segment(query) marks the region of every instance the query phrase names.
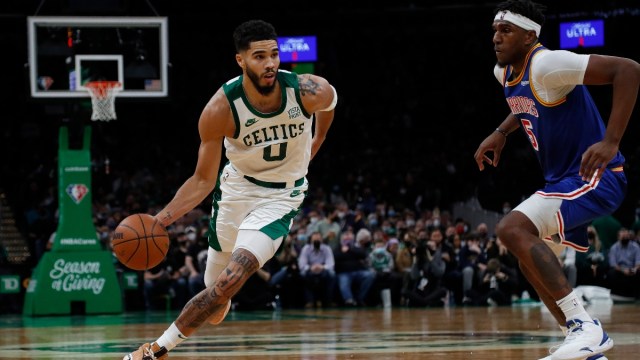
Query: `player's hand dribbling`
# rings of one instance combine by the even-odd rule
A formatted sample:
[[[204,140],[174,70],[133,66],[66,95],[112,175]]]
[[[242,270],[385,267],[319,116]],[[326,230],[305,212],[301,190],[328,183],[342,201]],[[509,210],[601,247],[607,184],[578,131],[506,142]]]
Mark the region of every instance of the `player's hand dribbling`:
[[[481,143],[475,153],[474,157],[478,166],[480,171],[484,171],[484,162],[486,162],[490,165],[497,167],[499,162],[501,153],[506,143],[506,137],[498,132],[493,132]],[[487,152],[493,152],[493,159],[486,155]]]
[[[603,176],[605,168],[618,152],[618,145],[603,140],[592,145],[585,151],[582,157],[581,166],[579,172],[580,175],[584,181],[590,181],[596,171],[599,169],[597,176],[598,181]]]

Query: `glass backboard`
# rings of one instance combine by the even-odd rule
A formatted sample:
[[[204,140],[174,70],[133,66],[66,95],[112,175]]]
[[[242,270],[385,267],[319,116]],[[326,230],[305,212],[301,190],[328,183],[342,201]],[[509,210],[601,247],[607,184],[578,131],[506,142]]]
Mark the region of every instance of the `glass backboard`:
[[[90,97],[84,84],[95,80],[118,81],[123,85],[118,97],[164,97],[168,95],[168,38],[167,19],[163,17],[28,17],[28,37],[31,96],[37,98]]]

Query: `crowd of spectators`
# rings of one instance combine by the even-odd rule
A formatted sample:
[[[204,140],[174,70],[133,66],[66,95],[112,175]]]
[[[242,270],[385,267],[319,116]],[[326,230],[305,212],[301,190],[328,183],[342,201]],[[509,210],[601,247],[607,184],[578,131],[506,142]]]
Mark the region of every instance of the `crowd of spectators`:
[[[448,209],[396,208],[368,193],[355,203],[349,203],[336,188],[328,192],[316,187],[308,196],[280,250],[249,282],[233,300],[234,309],[355,307],[368,306],[404,306],[417,307],[454,305],[463,306],[498,306],[523,301],[523,297],[538,301],[537,295],[520,272],[517,261],[485,223],[474,224],[463,218],[454,218]],[[168,228],[172,245],[166,260],[156,267],[139,273],[139,289],[124,291],[126,308],[155,310],[167,308],[179,309],[195,294],[204,288],[203,274],[207,256],[210,203],[209,199]],[[640,295],[640,220],[625,227],[613,215],[595,220],[589,228],[590,247],[588,253],[577,253],[569,248],[558,257],[572,286],[593,285],[608,288],[620,300],[636,300]],[[153,197],[165,191],[157,179],[144,169],[129,175],[111,175],[96,182],[94,194],[94,223],[103,248],[109,251],[111,234],[121,219],[135,212],[155,213],[163,205]],[[53,186],[47,191],[39,191],[32,183],[35,192],[48,194],[33,208],[26,212],[34,266],[43,252],[49,250],[57,222]],[[131,272],[113,257],[118,273]]]
[[[420,214],[408,209],[397,212],[382,204],[377,204],[375,211],[367,214],[360,208],[353,208],[337,197],[333,203],[327,198],[311,201],[295,219],[291,230],[277,255],[258,272],[233,300],[234,309],[307,308],[408,306],[412,307],[465,306],[502,306],[524,301],[539,301],[537,295],[520,272],[516,259],[484,223],[472,224],[437,208]],[[592,285],[610,289],[614,299],[632,301],[640,298],[640,236],[640,222],[628,229],[618,224],[614,242],[607,244],[601,241],[597,228],[603,222],[616,222],[615,218],[600,219],[589,227],[590,250],[586,253],[577,253],[569,248],[558,257],[573,286]],[[206,236],[208,229],[208,217],[198,210],[182,223],[172,227],[173,251],[161,268],[169,274],[160,281],[150,276],[155,270],[145,272],[145,299],[159,296],[158,284],[174,298],[173,306],[180,308],[189,297],[202,288],[202,272],[185,265],[190,255],[200,263],[206,260]],[[198,234],[198,238],[185,236],[185,227],[188,234]],[[155,291],[146,292],[149,286]]]

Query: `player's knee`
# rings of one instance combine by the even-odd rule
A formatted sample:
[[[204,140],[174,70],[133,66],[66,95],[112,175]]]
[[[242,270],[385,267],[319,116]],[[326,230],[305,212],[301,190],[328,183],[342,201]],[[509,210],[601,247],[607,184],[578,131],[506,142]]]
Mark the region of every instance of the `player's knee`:
[[[496,228],[496,233],[499,238],[505,247],[515,255],[518,256],[522,254],[522,251],[530,247],[532,241],[540,241],[536,235],[531,233],[525,228],[517,224],[500,222]]]
[[[508,248],[515,242],[518,236],[518,232],[520,231],[516,226],[509,222],[505,221],[501,221],[497,224],[496,229],[496,234],[502,243]]]
[[[507,229],[510,227],[503,221],[499,221],[495,228],[496,236],[503,242],[505,241],[508,236]]]
[[[226,266],[218,268],[215,272],[217,273],[217,277],[208,276],[207,287],[211,289],[220,300],[215,302],[219,304],[223,301],[231,299],[241,288],[250,276],[254,274],[259,267],[259,263],[255,256],[249,251],[245,249],[237,249],[232,255],[230,260]]]

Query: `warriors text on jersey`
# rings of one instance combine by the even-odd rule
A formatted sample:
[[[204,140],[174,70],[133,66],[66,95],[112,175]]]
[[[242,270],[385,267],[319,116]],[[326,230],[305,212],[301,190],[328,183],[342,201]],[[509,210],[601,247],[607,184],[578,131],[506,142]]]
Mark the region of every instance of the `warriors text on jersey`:
[[[500,70],[496,65],[495,75],[503,85],[507,102],[512,112],[520,121],[520,125],[527,135],[542,167],[544,177],[547,183],[554,183],[568,176],[577,176],[580,168],[582,156],[588,147],[604,138],[605,128],[604,123],[586,87],[582,83],[589,55],[580,55],[564,51],[551,51],[538,44],[530,50],[521,73],[514,77],[512,65]],[[624,157],[618,152],[608,166],[609,168],[618,167],[624,163]],[[547,71],[552,63],[558,66],[558,61],[567,67],[556,66],[554,71]]]
[[[233,167],[242,174],[252,177],[264,182],[293,182],[302,178],[306,175],[310,159],[312,134],[312,115],[307,113],[302,104],[297,78],[297,74],[279,69],[277,77],[281,89],[282,97],[281,107],[276,111],[271,113],[261,113],[251,106],[242,88],[242,75],[235,78],[223,85],[224,92],[230,104],[234,118],[236,129],[233,138],[225,138],[226,155]]]

